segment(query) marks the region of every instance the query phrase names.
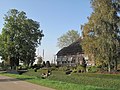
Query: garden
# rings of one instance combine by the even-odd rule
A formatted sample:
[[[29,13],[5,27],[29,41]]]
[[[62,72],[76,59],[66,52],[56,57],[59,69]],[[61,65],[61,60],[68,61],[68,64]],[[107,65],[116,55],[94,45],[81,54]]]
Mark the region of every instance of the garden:
[[[33,83],[49,87],[53,88],[57,90],[67,90],[65,89],[74,90],[119,90],[120,86],[120,74],[111,74],[107,73],[105,74],[97,72],[96,73],[91,72],[92,70],[89,72],[78,72],[80,71],[78,70],[83,68],[80,68],[80,65],[79,68],[80,69],[76,69],[72,67],[67,68],[69,67],[48,67],[50,68],[45,67],[37,69],[37,71],[36,72],[36,68],[32,69],[28,69],[28,71],[21,74],[16,74],[2,73],[0,74],[10,76],[15,78],[27,81]],[[46,76],[48,77],[43,78],[42,75],[43,73],[47,74],[49,70],[50,71],[50,75]],[[93,67],[92,67],[94,72],[96,69]],[[69,72],[70,70],[70,73],[65,73],[68,72]]]

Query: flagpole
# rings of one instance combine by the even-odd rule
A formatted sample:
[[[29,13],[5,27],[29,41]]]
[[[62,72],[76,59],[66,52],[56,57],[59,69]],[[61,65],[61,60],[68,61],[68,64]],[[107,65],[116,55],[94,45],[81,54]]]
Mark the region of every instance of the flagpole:
[[[44,59],[44,48],[43,50],[43,61]]]

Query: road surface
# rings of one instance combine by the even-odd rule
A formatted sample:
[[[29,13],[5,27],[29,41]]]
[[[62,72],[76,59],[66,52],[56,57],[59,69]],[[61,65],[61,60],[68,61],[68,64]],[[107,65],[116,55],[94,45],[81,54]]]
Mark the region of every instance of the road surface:
[[[50,88],[49,88],[42,86],[41,86],[27,82],[16,79],[10,77],[4,76],[0,76],[0,90],[55,90]]]

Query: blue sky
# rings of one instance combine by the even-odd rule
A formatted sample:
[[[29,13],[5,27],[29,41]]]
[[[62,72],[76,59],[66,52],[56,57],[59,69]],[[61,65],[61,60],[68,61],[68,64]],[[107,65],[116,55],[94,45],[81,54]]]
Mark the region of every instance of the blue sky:
[[[42,52],[44,48],[45,55],[45,59],[46,61],[49,60],[51,61],[52,60],[54,55],[56,54],[59,49],[57,46],[57,38],[58,38],[69,30],[73,29],[79,31],[77,32],[81,33],[80,26],[87,22],[87,17],[91,15],[92,9],[90,4],[90,0],[33,0],[1,0],[0,5],[0,30],[2,30],[3,25],[4,21],[3,19],[4,15],[9,9],[13,9],[14,8],[20,11],[22,11],[26,12],[28,18],[30,18],[39,22],[40,22],[41,27],[39,28],[42,29],[45,36],[44,37],[41,42],[41,46],[37,50],[37,54],[42,55]]]

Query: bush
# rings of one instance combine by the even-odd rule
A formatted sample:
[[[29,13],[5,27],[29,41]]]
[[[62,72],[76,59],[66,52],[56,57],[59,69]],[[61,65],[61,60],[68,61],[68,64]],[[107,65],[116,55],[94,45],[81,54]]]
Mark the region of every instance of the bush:
[[[20,73],[18,74],[21,75],[29,70],[19,70],[16,72]]]
[[[71,74],[72,70],[68,70],[64,73],[67,75]]]
[[[93,73],[98,72],[100,70],[95,66],[90,66],[86,69],[88,69],[88,72]]]
[[[77,69],[73,69],[72,71],[73,73],[77,73]]]
[[[53,66],[54,67],[51,67],[52,72],[54,70],[58,70],[58,68],[57,68]]]
[[[66,71],[68,68],[65,66],[61,66],[63,67],[59,67],[59,71]]]
[[[21,65],[16,68],[19,70],[27,70],[29,68],[23,65]]]
[[[77,65],[77,72],[82,73],[80,72],[85,72],[85,68],[83,66],[79,65],[78,67]]]
[[[43,73],[48,73],[48,69],[46,68],[44,68],[40,70],[42,74]]]

